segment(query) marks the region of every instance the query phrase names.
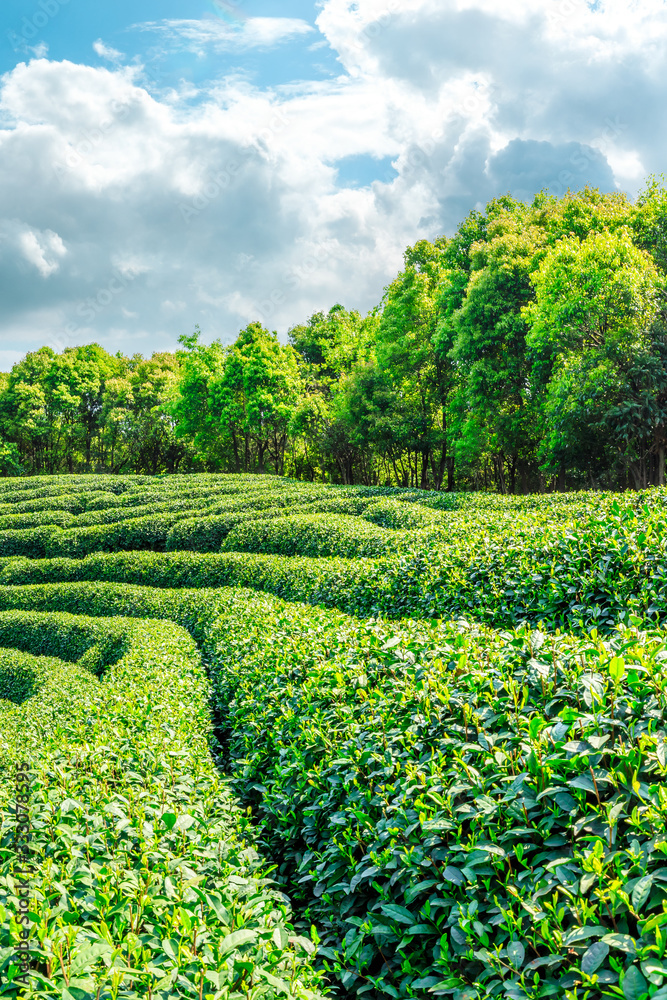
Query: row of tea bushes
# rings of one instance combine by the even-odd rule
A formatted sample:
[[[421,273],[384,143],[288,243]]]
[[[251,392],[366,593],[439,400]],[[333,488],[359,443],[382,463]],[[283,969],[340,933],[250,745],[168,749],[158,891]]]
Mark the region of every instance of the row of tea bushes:
[[[6,711],[14,705],[19,705],[38,690],[43,685],[47,678],[59,669],[62,664],[60,660],[45,655],[33,656],[13,648],[0,648],[0,732],[3,728],[2,710]]]
[[[198,652],[187,632],[169,621],[94,618],[16,610],[0,614],[0,644],[19,643],[35,652],[52,647],[72,659],[87,647],[78,662],[56,665],[35,693],[19,706],[3,707],[0,737],[0,976],[3,997],[120,1000],[214,997],[223,1000],[314,996],[320,978],[312,969],[312,943],[293,934],[285,898],[271,886],[248,838],[248,820],[235,808],[211,758],[212,735],[208,707],[209,689]],[[13,844],[14,763],[19,760],[29,763],[32,952],[27,983],[17,981],[18,911],[18,864]],[[101,648],[111,635],[118,641],[111,661]]]
[[[227,536],[222,546],[222,551],[258,553],[273,555],[319,557],[336,556],[347,559],[362,558],[396,550],[403,538],[396,533],[353,516],[330,514],[302,514],[278,518],[247,521],[236,526]]]
[[[248,521],[278,517],[284,517],[285,507],[261,506],[257,508],[239,508],[230,510],[225,513],[209,514],[205,512],[196,518],[190,517],[178,521],[171,529],[166,539],[165,548],[168,551],[218,552],[231,531],[239,525]]]
[[[297,507],[299,514],[289,512],[299,491],[288,483],[277,505],[277,488],[217,498],[204,516],[191,518],[182,491],[170,490],[177,498],[146,514],[91,527],[61,528],[54,524],[0,531],[1,570],[9,583],[56,579],[88,579],[98,571],[107,579],[157,586],[244,586],[266,590],[287,599],[326,604],[357,615],[433,617],[467,616],[499,626],[524,620],[572,629],[593,626],[609,628],[620,618],[662,621],[667,603],[665,570],[667,527],[662,491],[655,491],[651,504],[614,502],[591,517],[590,498],[563,498],[572,515],[569,522],[499,506],[495,512],[482,507],[440,514],[416,503],[388,498],[353,496],[347,491]],[[364,505],[358,516],[325,512],[346,504]],[[42,565],[48,554],[83,561],[79,568],[61,559]],[[32,568],[8,558],[24,557],[41,562]],[[415,530],[419,514],[437,519]],[[124,551],[154,549],[155,555],[137,551],[125,557]],[[108,553],[99,564],[96,552]],[[321,507],[324,513],[301,513]]]
[[[581,640],[525,630],[500,634],[467,625],[361,623],[332,612],[289,605],[267,596],[237,592],[212,630],[209,655],[219,712],[230,733],[230,753],[237,792],[251,805],[268,855],[281,860],[281,873],[324,939],[320,953],[349,996],[488,998],[588,997],[667,998],[667,782],[667,686],[667,638],[621,630],[605,643],[596,634]]]
[[[292,507],[304,509],[295,497],[283,497],[277,505],[273,493],[265,491],[242,498],[230,498],[224,504],[217,501],[210,507],[200,503],[201,513],[196,519],[192,517],[193,502],[181,500],[139,507],[101,509],[77,515],[59,511],[47,516],[43,513],[26,515],[26,527],[17,528],[15,517],[8,519],[4,530],[0,520],[0,555],[39,558],[63,556],[77,559],[99,551],[142,550],[250,551],[290,555],[358,557],[396,551],[404,541],[395,530],[381,525],[388,522],[407,528],[439,525],[437,515],[429,515],[416,505],[390,501],[373,502],[361,501],[369,509],[359,517],[330,513],[286,514]]]
[[[127,584],[121,585],[100,581],[41,584],[9,587],[0,585],[0,611],[61,612],[84,619],[87,629],[93,626],[92,618],[104,618],[103,628],[109,628],[109,637],[127,633],[127,622],[111,625],[106,619],[115,618],[128,619],[132,618],[170,621],[187,630],[199,645],[205,645],[211,623],[224,611],[226,604],[236,592],[230,589],[158,589]]]
[[[19,513],[11,513],[0,515],[0,532],[12,530],[23,530],[31,528],[44,526],[69,527],[75,522],[75,517],[67,510],[40,510],[35,512]]]
[[[664,637],[621,630],[610,640],[546,635],[526,629],[503,634],[465,625],[367,623],[241,591],[170,591],[94,583],[0,589],[0,605],[89,611],[100,615],[132,613],[178,620],[198,638],[209,660],[221,722],[228,730],[236,789],[253,808],[266,854],[281,859],[281,874],[323,936],[319,955],[350,995],[425,997],[429,995],[532,997],[558,995],[582,982],[589,996],[667,995],[662,903],[667,894],[666,777],[667,643]]]
[[[100,579],[157,587],[203,587],[242,586],[266,591],[286,599],[335,607],[354,615],[429,618],[465,616],[500,627],[524,620],[574,630],[595,626],[609,630],[618,619],[663,622],[667,609],[667,522],[661,508],[643,511],[617,507],[601,518],[564,530],[551,522],[541,526],[514,517],[514,530],[506,524],[495,530],[470,523],[463,515],[452,515],[447,525],[409,535],[387,531],[384,537],[397,542],[395,554],[380,558],[315,558],[232,552],[114,552],[93,554],[83,559],[5,559],[0,562],[0,582],[11,584]],[[238,547],[244,534],[256,548],[275,546],[291,553],[309,541],[312,523],[319,518],[269,519],[250,521],[247,514],[223,544]],[[219,521],[203,521],[201,536],[191,518],[180,521],[169,531],[181,533],[178,548],[205,546],[208,531],[216,542],[235,524],[233,516]],[[364,521],[340,516],[333,521],[349,523],[350,547],[364,545],[368,531],[384,531]],[[341,544],[330,530],[314,537],[317,545]],[[25,536],[36,535],[33,557],[46,529],[33,529]],[[296,524],[295,539],[284,528],[285,521]],[[113,527],[113,532],[134,524],[130,520]],[[330,523],[330,516],[319,515],[320,523]]]
[[[364,626],[334,614],[283,605],[265,596],[249,600],[247,594],[234,594],[228,591],[209,594],[143,590],[98,584],[8,589],[0,593],[0,602],[25,602],[25,606],[89,607],[94,614],[124,613],[124,608],[135,608],[135,613],[180,619],[207,645],[208,654],[218,668],[218,686],[221,710],[230,703],[235,722],[239,789],[249,789],[253,801],[261,794],[267,829],[274,822],[280,833],[273,835],[272,848],[287,859],[287,875],[291,864],[299,878],[305,878],[298,852],[290,862],[289,838],[303,836],[303,851],[310,850],[313,820],[319,817],[325,825],[332,810],[344,809],[333,814],[328,834],[348,828],[352,816],[358,821],[362,812],[361,839],[368,842],[369,817],[378,815],[368,808],[369,789],[364,790],[363,779],[370,778],[372,796],[379,794],[383,810],[387,805],[387,797],[377,793],[387,761],[362,757],[373,747],[379,753],[377,735],[381,732],[386,743],[389,734],[390,759],[395,767],[389,789],[379,791],[391,793],[389,814],[397,813],[397,833],[392,819],[393,855],[386,855],[383,840],[384,878],[361,878],[351,890],[354,877],[364,872],[368,858],[361,857],[350,878],[350,892],[341,884],[341,853],[345,858],[349,854],[349,841],[339,840],[325,852],[315,872],[303,883],[307,888],[315,881],[312,901],[306,895],[303,902],[327,908],[330,916],[339,912],[346,918],[337,930],[322,919],[328,930],[323,953],[352,989],[367,987],[371,994],[392,996],[398,979],[402,984],[399,995],[409,995],[414,986],[415,996],[426,990],[441,992],[433,976],[422,975],[419,941],[429,933],[446,937],[447,948],[438,960],[431,958],[433,969],[442,972],[442,989],[453,990],[452,967],[464,969],[463,981],[456,981],[465,994],[466,980],[480,960],[475,949],[482,954],[489,949],[478,939],[478,928],[469,913],[470,921],[451,922],[452,909],[459,905],[462,896],[471,897],[470,880],[465,892],[456,894],[457,882],[444,878],[444,884],[455,894],[453,899],[446,899],[449,914],[446,922],[427,919],[413,938],[408,932],[419,925],[405,923],[409,913],[414,921],[414,906],[405,898],[406,885],[414,885],[417,875],[425,874],[419,846],[433,848],[429,840],[429,824],[434,822],[442,807],[442,767],[452,766],[450,750],[457,748],[446,740],[436,761],[435,780],[432,786],[429,783],[432,770],[409,770],[415,753],[425,754],[432,764],[436,737],[443,732],[457,735],[461,764],[455,754],[453,772],[449,776],[457,788],[458,801],[448,821],[476,812],[477,832],[494,817],[484,796],[495,796],[501,813],[504,807],[503,797],[499,795],[508,766],[519,777],[521,764],[528,765],[524,781],[506,809],[504,833],[507,840],[500,842],[500,851],[511,854],[506,843],[519,836],[523,849],[526,829],[516,829],[517,811],[525,807],[534,824],[527,828],[533,839],[524,860],[516,866],[520,890],[530,868],[546,878],[548,890],[559,892],[566,901],[569,893],[577,897],[581,887],[573,876],[568,844],[569,829],[559,835],[563,843],[552,843],[551,856],[543,859],[542,872],[529,864],[530,852],[536,852],[545,835],[542,823],[544,816],[550,824],[554,817],[539,812],[535,815],[536,804],[542,802],[543,810],[554,802],[569,805],[568,796],[581,804],[584,801],[584,813],[589,805],[597,802],[594,781],[603,792],[600,796],[607,817],[619,805],[623,784],[610,788],[605,775],[600,776],[599,762],[607,771],[624,774],[619,759],[630,748],[628,759],[632,762],[634,738],[643,752],[653,744],[642,742],[646,719],[636,717],[642,711],[656,730],[658,741],[654,744],[658,762],[661,762],[660,738],[664,739],[664,688],[655,687],[656,673],[667,655],[662,638],[641,641],[633,633],[622,635],[615,645],[601,643],[595,638],[579,645],[563,637],[553,640],[526,632],[514,636],[500,636],[463,627],[431,629],[428,625],[410,625],[388,628],[386,625]],[[598,925],[584,922],[584,932],[580,941],[574,923],[559,938],[554,928],[558,920],[545,911],[552,925],[541,930],[552,937],[549,947],[560,948],[560,952],[550,951],[539,934],[529,946],[518,967],[510,961],[510,968],[517,968],[518,982],[509,974],[507,957],[500,948],[497,963],[489,960],[480,981],[496,982],[499,967],[505,995],[527,995],[526,990],[532,985],[536,995],[545,990],[560,994],[580,974],[591,969],[607,947],[607,953],[597,968],[603,978],[591,985],[608,992],[615,985],[609,979],[624,976],[623,988],[627,992],[632,984],[651,983],[660,988],[660,961],[651,962],[651,953],[643,937],[626,935],[616,899],[611,920]],[[604,857],[603,874],[612,884],[621,871],[625,896],[639,899],[628,873],[639,879],[652,877],[651,890],[639,910],[655,910],[655,900],[665,893],[660,889],[660,871],[655,869],[655,857],[643,868],[641,862],[632,869],[634,845],[631,851],[624,848],[620,855]],[[436,836],[435,851],[447,850],[446,858],[436,868],[442,871],[451,862],[469,881],[472,870],[478,883],[478,897],[483,889],[489,852],[483,837],[474,840],[474,849],[469,843],[460,858],[454,854],[451,841],[455,840],[458,849],[460,838],[456,822],[451,830],[457,829],[444,842]],[[580,759],[564,746],[565,754],[545,757],[545,746],[534,738],[539,729],[535,722],[535,705],[542,701],[541,724],[565,725],[560,739],[553,729],[542,731],[547,748],[555,737],[556,749],[566,739],[568,723],[575,727],[574,735],[584,737],[589,745]],[[393,979],[385,969],[379,978],[367,975],[372,970],[358,964],[356,956],[372,965],[372,942],[380,942],[384,956],[396,946],[403,980],[393,965]],[[541,912],[536,908],[545,894],[538,891],[533,905],[524,893],[512,916],[516,941],[511,940],[512,955],[521,955],[521,948],[526,948],[520,917],[522,911],[529,917]],[[611,727],[612,735],[625,740],[630,729],[630,741],[620,746],[610,765],[604,760],[594,760],[595,742],[588,737]],[[641,800],[628,797],[625,810],[617,810],[608,829],[597,830],[597,840],[604,840],[610,829],[614,848],[621,821],[628,823],[626,833],[637,832],[634,815],[625,819],[636,800],[641,811]],[[488,708],[504,698],[509,706],[515,698],[524,728],[514,728],[514,719],[502,718],[500,743],[495,739],[495,709],[489,714]],[[532,773],[531,749],[539,761],[547,760],[543,775],[551,768],[551,795],[541,796],[547,785],[537,783],[539,792],[525,785],[538,775]],[[311,729],[314,716],[316,721],[322,711],[321,695],[329,714],[323,723],[327,751],[336,755],[335,768],[327,770],[324,764],[332,764],[320,750],[321,731]],[[474,685],[500,663],[500,677],[506,690],[498,689],[497,674],[474,702]],[[356,906],[370,906],[368,923],[360,919],[353,908],[351,921],[341,901],[354,894]],[[482,757],[484,782],[459,785],[466,774],[480,769],[480,758],[465,756],[471,753],[480,754],[479,746],[487,752]],[[349,721],[354,742],[343,749],[351,755],[347,758],[335,736],[337,731],[332,719],[345,731]],[[412,797],[418,796],[420,832],[408,828],[415,817],[407,813]],[[362,715],[366,692],[375,711],[359,726],[358,708]],[[497,752],[505,754],[505,769],[487,781],[488,771],[498,764]],[[416,668],[437,667],[433,680],[430,677],[413,677],[410,671]],[[481,923],[488,937],[491,928],[496,934],[509,933],[490,918],[488,927],[480,917],[477,924]],[[576,785],[578,777],[585,776],[587,763],[594,768],[594,776],[587,785]],[[582,817],[577,814],[571,818],[575,836],[587,835],[586,825],[576,827]],[[460,929],[469,931],[464,952],[456,953],[456,943],[460,944]],[[633,771],[641,792],[642,756]],[[614,714],[605,716],[604,698],[613,698]],[[415,959],[406,972],[401,945]],[[476,664],[472,681],[463,676],[472,658]],[[614,652],[622,653],[626,664],[612,666]],[[464,720],[442,713],[453,704]],[[212,634],[206,628],[218,612],[222,615]],[[630,958],[636,958],[639,974],[630,973]],[[393,866],[396,854],[405,851],[408,858]],[[632,713],[623,705],[623,697],[632,698]],[[445,664],[445,689],[437,688]],[[425,727],[419,716],[427,707],[426,720],[432,728]],[[664,823],[664,810],[649,820]],[[645,754],[649,770],[655,766],[651,753]],[[286,716],[277,722],[270,713],[277,710]],[[598,879],[600,898],[604,897],[605,881]],[[408,685],[401,685],[402,671],[408,670]],[[450,681],[466,682],[457,692]],[[400,805],[400,793],[407,790],[407,802]],[[378,890],[388,879],[392,891]],[[294,832],[294,824],[304,823],[302,833]],[[598,821],[604,827],[604,820],[591,817],[592,830]],[[442,897],[442,885],[429,895]],[[512,889],[518,891],[516,882],[506,889],[512,898]],[[535,973],[543,973],[538,986],[535,986]],[[440,715],[430,710],[435,699]],[[466,803],[474,801],[475,809],[465,810]],[[326,879],[328,888],[320,894],[321,883]],[[392,902],[404,890],[403,902]],[[317,794],[317,810],[309,796]],[[595,864],[595,850],[586,863]],[[480,738],[480,718],[483,719],[483,738]],[[345,819],[345,803],[352,810]],[[257,729],[263,729],[263,740],[258,738]],[[615,919],[622,932],[612,929]],[[566,943],[568,960],[562,961]],[[274,623],[272,631],[267,630],[267,622]],[[555,823],[548,830],[563,829]],[[625,773],[626,785],[629,788],[629,772]],[[512,686],[506,676],[512,670]],[[592,732],[581,728],[583,720]],[[587,791],[587,797],[571,788]],[[573,913],[565,913],[565,925]],[[504,855],[496,851],[495,857],[503,859]],[[329,895],[329,883],[336,891]],[[426,825],[420,813],[426,812]],[[624,875],[622,865],[630,866]],[[275,773],[270,769],[277,760]],[[609,671],[604,673],[607,660]]]

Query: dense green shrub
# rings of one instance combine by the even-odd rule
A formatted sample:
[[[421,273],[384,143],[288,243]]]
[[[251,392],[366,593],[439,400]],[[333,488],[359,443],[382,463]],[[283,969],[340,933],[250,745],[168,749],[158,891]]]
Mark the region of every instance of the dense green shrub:
[[[222,551],[248,552],[292,556],[297,555],[315,557],[338,556],[344,558],[359,558],[388,552],[398,547],[399,541],[397,534],[347,515],[325,514],[302,514],[287,517],[247,521],[235,527],[226,537],[221,547]]]
[[[71,558],[81,558],[91,553],[149,549],[163,551],[171,528],[180,519],[186,516],[187,511],[166,513],[156,513],[90,527],[73,528],[52,534],[48,541],[48,554],[53,557],[60,556]]]
[[[201,503],[196,500],[180,499],[151,503],[146,505],[102,508],[84,512],[75,517],[70,527],[89,527],[110,524],[125,520],[152,515],[168,513],[182,513],[183,517],[191,516],[194,510],[199,509]]]
[[[198,654],[188,634],[170,622],[95,619],[30,612],[2,613],[0,622],[19,635],[22,618],[25,645],[64,644],[68,633],[73,647],[87,631],[89,643],[114,630],[125,637],[124,654],[97,679],[79,664],[63,664],[19,710],[2,712],[3,729],[0,735],[0,808],[13,796],[13,765],[18,759],[30,764],[31,861],[35,872],[31,880],[36,926],[28,985],[16,983],[12,956],[18,942],[16,856],[11,847],[14,818],[4,808],[0,813],[0,964],[4,996],[76,998],[202,997],[203,992],[227,1000],[237,997],[312,997],[317,978],[309,964],[310,941],[293,937],[284,898],[271,889],[247,839],[247,819],[238,813],[218,778],[209,751],[208,687]]]
[[[16,704],[20,704],[35,693],[48,677],[62,666],[61,661],[43,655],[33,656],[11,648],[0,648],[0,701],[5,700]]]
[[[101,620],[84,618],[65,614],[55,618],[38,613],[28,614],[20,608],[20,603],[10,599],[5,606],[8,610],[0,610],[0,646],[10,647],[30,653],[50,656],[69,662],[77,662],[97,674],[125,652],[128,625],[112,620]]]
[[[73,524],[75,519],[69,511],[61,510],[51,510],[47,511],[38,511],[30,513],[13,513],[0,515],[0,531],[23,529],[45,526],[67,527]]]
[[[60,533],[61,529],[48,525],[43,525],[38,527],[22,529],[12,529],[0,531],[0,556],[23,556],[35,559],[41,559],[47,557],[49,544],[52,538]]]
[[[9,613],[7,609],[41,612],[64,612],[74,616],[86,616],[85,636],[95,636],[95,648],[100,647],[108,632],[109,646],[127,631],[127,623],[120,625],[103,622],[101,626],[89,617],[151,618],[172,621],[186,629],[198,642],[203,643],[211,623],[224,609],[226,603],[235,592],[228,589],[158,589],[127,584],[121,585],[96,581],[4,587],[0,587],[0,615]],[[27,622],[26,616],[17,616],[19,627],[15,636],[4,634],[0,623],[0,641],[22,646],[20,622]],[[33,630],[27,629],[27,648],[35,648],[36,641]],[[77,659],[89,648],[89,644],[82,648],[74,641],[72,648]]]
[[[331,491],[330,495],[325,495],[320,499],[310,501],[298,508],[299,513],[321,513],[338,514],[359,516],[370,506],[376,502],[374,497],[368,497],[351,495],[347,496]]]
[[[284,902],[268,885],[250,842],[250,819],[234,807],[214,767],[222,763],[207,705],[212,693],[236,792],[251,809],[262,853],[277,865],[284,888],[299,902],[300,927],[316,923],[337,996],[418,997],[452,993],[455,999],[667,1000],[665,839],[667,754],[664,634],[635,632],[667,618],[666,490],[619,498],[607,493],[508,497],[294,483],[272,477],[203,476],[189,477],[62,477],[0,484],[0,993],[24,998],[6,979],[17,928],[12,922],[11,771],[19,752],[31,760],[37,869],[34,938],[45,980],[33,979],[30,997],[113,1000],[112,962],[128,967],[116,1000],[144,997],[232,1000],[287,995],[304,998],[317,983],[302,942],[292,949]],[[219,949],[239,930],[227,957]]]
[[[401,500],[385,498],[370,505],[363,511],[362,517],[366,520],[388,529],[401,529],[405,530],[426,528],[442,522],[442,516],[438,513],[422,506]]]
[[[205,512],[196,518],[192,517],[178,521],[170,530],[166,543],[166,551],[184,551],[217,552],[228,535],[237,526],[251,520],[283,516],[284,508],[263,507],[259,509],[239,510],[221,514],[209,515]]]
[[[667,528],[662,506],[645,511],[616,507],[606,515],[566,529],[555,523],[540,524],[515,516],[499,527],[477,525],[459,514],[418,546],[404,543],[398,557],[356,560],[294,558],[244,553],[203,554],[187,553],[114,553],[92,556],[78,564],[58,560],[32,564],[18,560],[0,565],[0,581],[8,583],[44,582],[73,579],[106,579],[158,587],[245,586],[265,590],[291,600],[320,603],[359,615],[434,617],[468,616],[501,627],[525,620],[573,629],[595,626],[608,629],[619,619],[628,620],[629,615],[661,622],[667,615]],[[275,531],[278,521],[257,522],[263,532]]]
[[[462,624],[446,626],[365,624],[340,616],[239,593],[215,627],[218,653],[210,653],[218,705],[229,729],[236,790],[253,805],[267,852],[282,861],[282,873],[326,938],[321,952],[351,995],[408,997],[432,995],[530,997],[560,995],[579,981],[586,996],[644,994],[667,975],[664,902],[667,898],[667,785],[665,636],[622,631],[605,643],[595,636],[581,640],[525,630],[501,635]]]

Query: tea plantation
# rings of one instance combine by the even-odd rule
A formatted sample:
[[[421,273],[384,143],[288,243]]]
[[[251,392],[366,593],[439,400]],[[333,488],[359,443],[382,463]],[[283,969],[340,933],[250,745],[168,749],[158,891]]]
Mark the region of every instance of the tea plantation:
[[[667,492],[509,497],[302,484],[270,477],[202,475],[175,477],[64,477],[0,480],[0,997],[76,1000],[254,1000],[258,998],[568,998],[667,998]],[[30,771],[17,788],[17,765]]]

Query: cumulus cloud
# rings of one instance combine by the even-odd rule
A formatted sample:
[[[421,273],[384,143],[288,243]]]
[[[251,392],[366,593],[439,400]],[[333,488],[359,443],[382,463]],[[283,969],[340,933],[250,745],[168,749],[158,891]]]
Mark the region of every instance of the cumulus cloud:
[[[400,263],[406,244],[452,230],[470,209],[507,190],[526,201],[544,186],[557,193],[589,184],[635,192],[645,174],[661,171],[667,138],[663,122],[667,83],[662,72],[667,45],[667,6],[656,0],[604,0],[594,9],[579,0],[421,0],[324,0],[317,19],[319,38],[339,55],[339,75],[264,88],[227,76],[168,96],[148,93],[139,66],[117,66],[116,53],[100,41],[96,53],[112,63],[107,69],[39,59],[20,64],[0,81],[0,303],[4,348],[96,341],[129,351],[174,347],[177,337],[199,322],[206,335],[231,340],[243,324],[258,318],[279,331],[336,301],[364,310],[375,304]],[[236,24],[219,21],[162,21],[146,27],[174,45],[256,50],[302,35],[305,49],[313,43],[307,23],[289,18],[236,18]],[[349,179],[350,164],[383,164],[375,181]]]
[[[41,231],[31,228],[20,220],[3,220],[0,224],[0,252],[5,258],[9,257],[25,273],[27,264],[30,270],[34,269],[42,278],[48,278],[59,270],[61,259],[66,255],[67,251],[62,239],[58,234],[50,230]],[[5,260],[5,266],[9,263]]]

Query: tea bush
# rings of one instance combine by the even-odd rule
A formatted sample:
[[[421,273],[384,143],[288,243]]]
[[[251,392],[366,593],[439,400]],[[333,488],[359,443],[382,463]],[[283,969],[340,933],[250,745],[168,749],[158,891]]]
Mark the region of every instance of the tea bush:
[[[74,523],[75,517],[68,511],[37,511],[33,513],[8,513],[0,516],[0,531],[13,530],[24,530],[28,528],[40,527],[45,525],[49,526],[66,527]]]
[[[358,558],[390,551],[397,547],[399,540],[395,533],[346,515],[324,514],[303,514],[286,517],[247,521],[236,526],[226,537],[222,545],[222,551],[261,553],[291,556],[299,555],[312,557],[337,556],[344,558]]]
[[[522,630],[498,634],[462,623],[444,626],[368,623],[239,593],[216,625],[213,679],[219,708],[229,730],[236,790],[256,811],[266,853],[282,860],[282,873],[325,939],[320,951],[351,995],[406,997],[428,995],[535,997],[562,995],[579,983],[587,996],[667,995],[660,987],[667,974],[667,846],[666,637],[623,630],[607,641]]]
[[[0,648],[0,701],[6,701],[16,704],[20,704],[37,691],[43,684],[48,676],[60,668],[61,664],[57,659],[43,655],[33,656],[20,652],[16,649],[10,648]]]
[[[0,996],[72,1000],[257,1000],[261,997],[419,998],[452,993],[453,999],[667,1000],[667,689],[665,489],[626,496],[595,494],[507,497],[297,483],[268,476],[92,476],[0,481]],[[24,757],[31,764],[31,973],[27,987],[15,977],[18,937],[13,768]]]
[[[45,546],[49,556],[65,556],[71,558],[80,558],[91,553],[110,551],[153,549],[163,551],[169,532],[176,521],[185,516],[186,512],[153,513],[140,517],[125,519],[109,524],[101,524],[91,527],[77,527],[50,534]]]
[[[36,651],[51,643],[73,660],[87,643],[89,651],[113,633],[124,640],[99,680],[82,665],[86,656],[51,673],[38,691],[16,710],[2,715],[0,806],[14,793],[9,779],[17,760],[30,765],[30,824],[32,963],[26,982],[17,983],[14,956],[19,938],[16,854],[12,847],[12,816],[3,811],[0,829],[0,949],[3,995],[15,997],[97,997],[190,996],[313,997],[318,978],[311,968],[311,942],[292,934],[284,898],[272,889],[247,838],[247,819],[235,809],[212,761],[207,682],[193,642],[181,628],[166,621],[78,618],[70,615],[12,611],[0,614],[0,642],[20,642]]]
[[[95,553],[81,560],[6,559],[0,563],[0,584],[96,579],[160,587],[200,587],[243,586],[270,592],[286,599],[324,605],[362,616],[471,617],[497,627],[512,626],[523,621],[574,630],[591,627],[610,629],[617,620],[628,621],[630,615],[660,624],[667,608],[666,550],[667,526],[662,506],[646,510],[618,506],[580,525],[538,524],[519,514],[494,526],[457,513],[430,531],[385,533],[361,521],[358,539],[348,542],[316,527],[322,520],[297,518],[298,535],[284,533],[274,507],[262,520],[244,520],[224,542],[226,548],[245,544],[242,532],[259,548],[263,536],[267,547],[281,547],[288,552],[322,544],[346,553],[367,544],[368,530],[381,532],[370,539],[388,538],[398,554],[354,559],[268,555],[263,553],[127,552]],[[164,544],[205,546],[209,521],[204,518],[201,535],[192,520],[178,520]],[[230,521],[223,521],[210,530],[223,533]]]
[[[284,515],[284,507],[266,507],[262,506],[257,509],[240,510],[231,510],[226,513],[209,515],[205,512],[197,518],[190,517],[179,521],[174,525],[167,536],[166,551],[184,551],[214,552],[219,550],[223,542],[234,528],[250,520],[278,517]]]

